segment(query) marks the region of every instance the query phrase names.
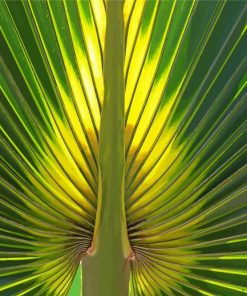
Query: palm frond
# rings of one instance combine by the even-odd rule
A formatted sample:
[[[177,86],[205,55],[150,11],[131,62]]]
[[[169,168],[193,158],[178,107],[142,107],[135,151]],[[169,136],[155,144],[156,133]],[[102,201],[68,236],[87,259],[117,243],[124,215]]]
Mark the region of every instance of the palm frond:
[[[0,104],[1,130],[0,138],[1,162],[1,235],[1,280],[0,295],[65,295],[68,291],[82,255],[91,243],[96,215],[98,176],[98,145],[100,114],[103,98],[102,56],[104,48],[105,10],[103,2],[81,2],[43,1],[21,2],[1,1],[2,40],[1,45],[1,78],[2,92]]]
[[[137,4],[133,5],[130,18],[126,18],[128,31],[126,49],[125,71],[126,79],[126,212],[130,242],[135,255],[132,265],[132,295],[241,295],[247,293],[245,282],[246,278],[246,205],[246,181],[247,177],[246,162],[246,68],[247,64],[246,51],[246,6],[245,2],[201,1],[147,1],[141,13],[137,9]]]
[[[246,21],[247,7],[245,1],[165,1],[125,0],[123,9],[125,38],[125,56],[123,68],[125,91],[125,119],[125,211],[129,239],[133,254],[131,260],[130,296],[146,295],[245,295],[247,291],[246,283],[247,171],[247,91]],[[99,149],[105,86],[104,68],[105,48],[105,38],[107,25],[106,0],[89,1],[1,1],[1,51],[0,145],[0,295],[67,295],[79,265],[94,239],[100,177]]]

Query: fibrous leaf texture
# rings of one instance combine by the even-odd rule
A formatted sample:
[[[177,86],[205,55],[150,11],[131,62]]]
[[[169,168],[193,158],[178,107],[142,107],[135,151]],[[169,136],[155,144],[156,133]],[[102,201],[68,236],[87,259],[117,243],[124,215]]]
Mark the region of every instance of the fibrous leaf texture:
[[[247,294],[247,148],[247,45],[246,30],[247,8],[246,1],[191,1],[125,0],[122,4],[124,41],[117,47],[112,39],[107,43],[107,27],[117,26],[118,18],[108,18],[107,8],[113,1],[104,0],[52,1],[1,1],[0,3],[1,18],[0,63],[1,74],[0,113],[0,295],[7,296],[67,295],[78,267],[92,248],[99,205],[100,166],[99,161],[101,126],[107,127],[107,116],[101,118],[105,100],[107,82],[113,81],[109,71],[104,71],[110,57],[105,60],[106,48],[111,52],[121,47],[124,53],[123,65],[113,60],[112,66],[122,71],[122,80],[116,83],[116,93],[124,85],[124,113],[121,119],[124,124],[124,170],[123,191],[124,213],[123,225],[126,229],[132,254],[126,259],[130,267],[129,296],[193,295],[207,295],[238,296]],[[107,145],[114,147],[114,127],[113,132]],[[112,96],[107,103],[113,106],[116,98]],[[106,148],[103,136],[101,146]]]

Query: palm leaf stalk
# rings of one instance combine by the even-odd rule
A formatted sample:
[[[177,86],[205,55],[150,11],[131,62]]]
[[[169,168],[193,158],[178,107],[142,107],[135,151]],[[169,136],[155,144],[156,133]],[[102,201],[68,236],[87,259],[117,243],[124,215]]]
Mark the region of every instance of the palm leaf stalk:
[[[85,280],[84,291],[83,295],[128,295],[129,273],[128,255],[131,253],[129,244],[125,217],[124,200],[125,196],[124,191],[125,156],[124,133],[125,128],[124,113],[124,75],[123,71],[124,53],[123,8],[123,2],[119,1],[112,1],[107,3],[106,15],[107,21],[105,43],[104,68],[104,100],[101,117],[100,135],[99,144],[99,171],[98,204],[93,241],[88,255],[83,261]]]
[[[78,267],[82,269],[82,296],[111,296],[212,295],[235,296],[247,294],[247,250],[246,246],[247,232],[247,91],[247,45],[246,28],[247,6],[245,1],[154,1],[144,0],[106,1],[102,0],[72,1],[0,1],[1,18],[0,63],[0,260],[0,296],[25,295],[68,295]]]

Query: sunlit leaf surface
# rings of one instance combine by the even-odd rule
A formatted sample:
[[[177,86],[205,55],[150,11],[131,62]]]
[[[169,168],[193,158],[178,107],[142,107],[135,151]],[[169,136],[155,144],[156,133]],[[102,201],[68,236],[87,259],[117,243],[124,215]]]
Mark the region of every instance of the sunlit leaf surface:
[[[245,1],[162,1],[126,0],[124,4],[125,37],[125,123],[126,176],[125,181],[126,215],[130,242],[134,254],[131,263],[130,296],[170,295],[220,295],[235,296],[247,294],[247,165],[247,91],[247,43],[246,32],[247,6]],[[0,51],[1,55],[0,146],[0,295],[67,295],[81,260],[92,241],[97,206],[98,178],[98,152],[100,117],[104,94],[103,71],[104,42],[106,23],[105,0],[87,1],[0,1],[1,27]]]
[[[103,98],[102,56],[104,45],[105,11],[102,1],[98,5],[85,1],[78,2],[44,1],[21,2],[1,1],[1,15],[3,32],[1,46],[1,83],[3,87],[0,104],[1,128],[0,140],[1,150],[1,200],[1,246],[0,255],[1,273],[0,295],[65,295],[69,289],[82,255],[91,243],[96,210],[97,181],[98,177],[97,161],[100,114]]]

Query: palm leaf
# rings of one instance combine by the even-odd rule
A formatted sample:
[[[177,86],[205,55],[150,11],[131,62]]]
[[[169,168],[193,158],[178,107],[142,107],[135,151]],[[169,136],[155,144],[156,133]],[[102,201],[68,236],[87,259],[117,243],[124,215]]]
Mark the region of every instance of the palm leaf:
[[[98,276],[118,277],[117,267],[126,261],[130,269],[129,295],[243,295],[247,293],[246,281],[247,173],[246,165],[247,121],[246,86],[247,82],[246,31],[247,8],[245,1],[154,1],[134,0],[118,1],[1,1],[1,34],[0,169],[0,295],[67,295],[79,266],[82,261],[84,285],[97,289]],[[91,273],[84,264],[90,257],[100,257]],[[106,249],[112,247],[112,260],[102,250],[94,249],[98,239]],[[123,247],[118,244],[127,231],[129,244]],[[131,255],[122,259],[121,248],[131,250]],[[127,294],[117,283],[116,289],[122,296]],[[115,237],[109,229],[119,229]],[[107,201],[107,187],[112,197]],[[88,288],[84,289],[85,295],[90,295]]]
[[[62,295],[67,293],[81,257],[90,244],[92,237],[96,208],[97,180],[97,154],[100,113],[102,101],[102,72],[101,59],[103,43],[98,43],[98,33],[101,37],[105,33],[94,25],[94,13],[100,13],[101,22],[102,7],[99,12],[92,10],[89,2],[41,2],[1,2],[3,34],[1,68],[3,72],[1,79],[3,87],[3,100],[1,100],[1,182],[1,258],[3,258],[1,269],[2,284],[0,290],[5,295],[25,295],[29,293],[33,295]]]

